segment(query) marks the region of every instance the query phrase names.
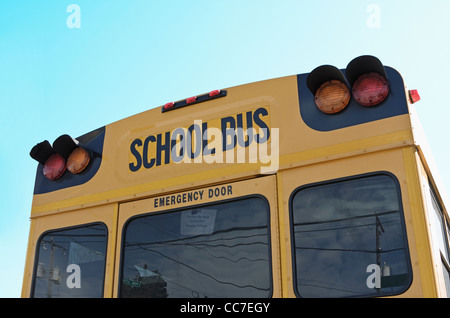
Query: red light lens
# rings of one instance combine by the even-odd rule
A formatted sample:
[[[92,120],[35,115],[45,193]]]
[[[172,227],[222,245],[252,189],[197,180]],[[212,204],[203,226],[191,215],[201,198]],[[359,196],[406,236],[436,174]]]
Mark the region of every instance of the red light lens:
[[[360,104],[364,106],[372,106],[377,105],[386,99],[389,92],[389,86],[386,79],[381,75],[377,73],[367,73],[360,76],[355,82],[352,89],[353,95],[356,101]]]
[[[44,165],[43,172],[45,177],[52,181],[57,179],[61,177],[64,173],[66,169],[66,166],[64,158],[60,155],[58,154],[52,154],[46,161]]]
[[[414,103],[420,100],[420,96],[417,90],[409,90],[409,95],[411,103]]]
[[[168,109],[173,107],[174,105],[174,103],[172,102],[168,102],[170,103],[166,103],[164,106],[164,109]]]
[[[186,99],[186,103],[189,104],[196,102],[197,98],[198,97],[191,97]]]
[[[214,90],[209,93],[209,97],[213,97],[218,95],[220,94],[220,90]]]

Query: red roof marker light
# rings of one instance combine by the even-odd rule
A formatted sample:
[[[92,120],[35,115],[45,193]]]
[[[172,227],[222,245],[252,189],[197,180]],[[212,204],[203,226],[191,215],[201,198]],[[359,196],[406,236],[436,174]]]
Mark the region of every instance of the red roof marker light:
[[[169,111],[182,108],[183,107],[201,103],[209,101],[218,98],[227,96],[227,90],[223,90],[217,89],[218,90],[213,90],[208,93],[201,95],[190,97],[186,99],[173,102],[167,103],[160,108],[163,113]]]
[[[193,97],[191,97],[186,99],[186,103],[189,104],[193,103],[197,101],[197,97],[195,96]]]
[[[220,95],[220,92],[222,91],[218,90],[214,90],[209,93],[209,97],[214,97]]]
[[[170,103],[166,103],[164,106],[165,111],[166,110],[171,108],[174,107],[174,102],[168,102]]]
[[[419,96],[418,90],[413,89],[415,90],[410,90],[408,91],[411,104],[412,103],[414,103],[420,100],[420,94]]]

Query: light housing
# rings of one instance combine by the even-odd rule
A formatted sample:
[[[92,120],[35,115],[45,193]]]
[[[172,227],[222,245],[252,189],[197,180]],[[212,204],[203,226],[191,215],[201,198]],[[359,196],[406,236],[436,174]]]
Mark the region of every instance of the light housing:
[[[342,111],[348,104],[350,100],[350,92],[344,76],[340,70],[333,66],[329,65],[322,65],[313,70],[308,76],[307,81],[307,87],[315,97],[315,103],[319,110],[328,114],[333,114]]]
[[[65,159],[59,154],[55,152],[55,151],[47,140],[44,141],[34,146],[30,152],[30,156],[41,164],[43,165],[43,173],[46,178],[53,181],[61,177],[64,173],[66,169]]]
[[[46,161],[51,155],[55,153],[55,152],[48,140],[43,141],[37,144],[32,148],[30,152],[30,156],[35,160],[44,165]]]
[[[76,174],[80,173],[86,169],[91,160],[91,153],[80,145],[79,142],[68,135],[62,135],[54,141],[53,146],[46,140],[34,146],[30,152],[30,156],[43,165],[43,173],[46,178],[52,181],[56,180],[63,176],[66,170],[69,170],[71,173]]]
[[[201,95],[197,96],[193,96],[186,99],[174,102],[169,102],[165,104],[161,107],[161,112],[164,113],[170,111],[171,111],[182,108],[187,106],[191,106],[196,104],[201,103],[212,100],[218,98],[227,96],[227,90],[223,90],[217,89],[218,90],[213,90],[206,94]]]
[[[73,150],[78,146],[78,142],[68,135],[66,134],[59,136],[53,143],[53,149],[62,156],[66,159],[67,159]]]

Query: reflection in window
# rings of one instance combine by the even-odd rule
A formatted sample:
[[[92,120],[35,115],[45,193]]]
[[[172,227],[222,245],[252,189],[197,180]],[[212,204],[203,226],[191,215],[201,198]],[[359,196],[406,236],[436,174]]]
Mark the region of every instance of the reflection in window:
[[[443,273],[444,277],[444,281],[447,293],[447,297],[450,298],[450,291],[449,266],[450,262],[449,237],[449,225],[443,213],[443,210],[437,198],[435,191],[430,184],[430,198],[431,202],[428,202],[431,209],[435,212],[430,214],[430,218],[431,230],[433,241],[433,247],[435,251],[437,257],[441,257]]]
[[[269,212],[267,202],[260,198],[250,198],[242,200],[229,202],[161,214],[152,214],[132,219],[126,226],[121,281],[121,297],[175,297],[179,298],[196,297],[269,297],[271,290],[270,252],[268,225]]]
[[[92,224],[86,226],[48,232],[38,241],[37,262],[34,273],[34,287],[32,293],[33,297],[57,298],[80,297],[86,297],[91,298],[103,296],[103,291],[107,234],[107,230],[105,224]]]
[[[293,234],[294,248],[294,260],[297,294],[302,297],[347,297],[374,296],[399,293],[408,287],[411,279],[407,245],[402,216],[402,211],[397,183],[390,175],[382,174],[338,181],[301,188],[294,195],[292,201]]]

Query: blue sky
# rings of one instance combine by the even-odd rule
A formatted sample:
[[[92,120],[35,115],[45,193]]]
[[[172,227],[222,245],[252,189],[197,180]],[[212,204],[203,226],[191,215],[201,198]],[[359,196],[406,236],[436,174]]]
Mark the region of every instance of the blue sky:
[[[0,199],[2,206],[0,214],[0,297],[20,297],[36,164],[29,156],[30,148],[44,139],[53,140],[63,133],[78,136],[104,125],[165,103],[208,91],[276,77],[308,72],[321,64],[330,64],[343,68],[355,57],[364,54],[376,55],[386,65],[392,66],[400,72],[409,88],[418,89],[422,99],[416,107],[446,188],[450,189],[448,122],[450,115],[447,80],[450,69],[450,47],[448,34],[450,30],[450,0],[415,1],[411,0],[347,0],[343,1],[327,0],[310,1],[290,0],[152,0],[49,0],[43,1],[21,0],[1,0],[0,5]],[[70,28],[67,22],[73,12],[67,9],[70,4],[77,4],[80,10],[80,28]]]

